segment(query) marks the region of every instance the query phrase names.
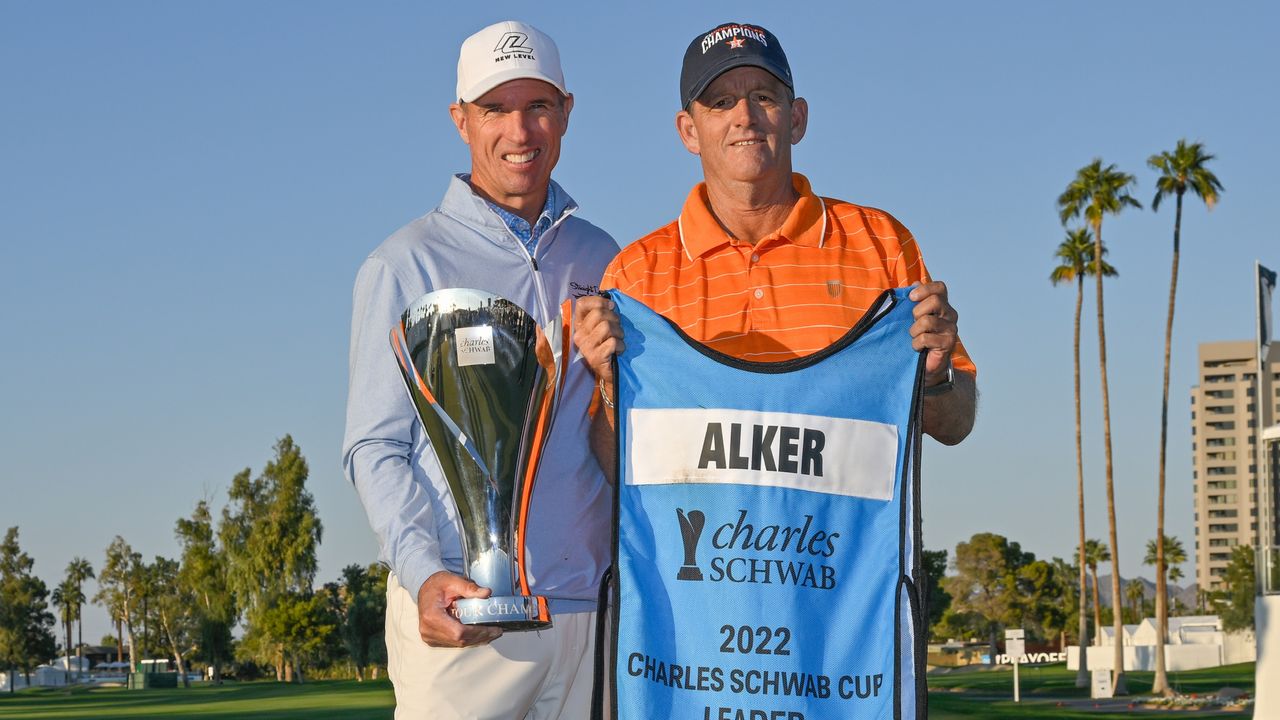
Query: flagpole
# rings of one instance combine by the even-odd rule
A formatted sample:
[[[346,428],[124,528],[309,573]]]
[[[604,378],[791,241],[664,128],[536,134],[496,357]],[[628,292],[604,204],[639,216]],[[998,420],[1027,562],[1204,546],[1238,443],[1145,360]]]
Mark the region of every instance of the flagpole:
[[[1257,344],[1258,359],[1255,442],[1258,486],[1259,521],[1258,554],[1254,556],[1257,582],[1254,611],[1257,658],[1255,669],[1255,717],[1280,717],[1280,666],[1280,608],[1280,588],[1272,587],[1273,563],[1275,559],[1274,498],[1269,470],[1264,461],[1270,458],[1263,445],[1271,434],[1264,423],[1275,400],[1262,392],[1272,383],[1263,381],[1266,374],[1265,362],[1271,338],[1271,302],[1278,274],[1255,262],[1257,305]]]
[[[1266,393],[1270,386],[1266,361],[1271,340],[1270,306],[1275,283],[1275,273],[1263,267],[1259,261],[1255,260],[1256,323],[1255,327],[1257,360],[1257,371],[1255,375],[1255,412],[1254,443],[1259,515],[1257,543],[1258,547],[1255,559],[1259,595],[1277,589],[1268,587],[1271,574],[1272,554],[1275,544],[1275,498],[1267,460],[1266,443],[1264,432],[1268,426],[1272,398]]]
[[[1255,453],[1255,477],[1257,482],[1258,502],[1260,508],[1257,540],[1258,552],[1255,558],[1256,569],[1260,571],[1265,564],[1264,555],[1269,547],[1271,507],[1270,489],[1263,478],[1265,469],[1263,462],[1265,458],[1262,448],[1262,428],[1264,424],[1262,414],[1265,405],[1263,396],[1262,379],[1264,372],[1265,341],[1263,325],[1264,320],[1262,310],[1263,300],[1261,263],[1255,259],[1255,346],[1257,362],[1255,377],[1254,447]],[[1262,583],[1257,588],[1262,591]],[[1259,572],[1259,580],[1263,576]]]

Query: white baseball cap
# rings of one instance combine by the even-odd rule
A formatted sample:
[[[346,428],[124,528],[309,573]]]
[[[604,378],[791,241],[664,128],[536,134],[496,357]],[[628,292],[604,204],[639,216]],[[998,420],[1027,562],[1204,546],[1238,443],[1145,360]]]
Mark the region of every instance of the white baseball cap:
[[[526,78],[541,80],[553,85],[563,95],[567,95],[557,46],[549,36],[530,25],[515,21],[503,21],[486,27],[465,40],[460,51],[457,69],[457,98],[462,102],[471,102],[501,84],[512,80]]]

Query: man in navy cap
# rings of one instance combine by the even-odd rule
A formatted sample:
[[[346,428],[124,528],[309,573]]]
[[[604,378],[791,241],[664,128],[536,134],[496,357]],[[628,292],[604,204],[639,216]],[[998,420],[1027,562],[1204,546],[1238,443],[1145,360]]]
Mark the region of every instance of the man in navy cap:
[[[885,290],[911,287],[912,323],[901,343],[924,353],[921,429],[946,445],[958,443],[970,433],[975,416],[976,368],[958,338],[957,316],[945,285],[930,278],[912,233],[885,211],[815,194],[806,176],[793,172],[791,147],[804,137],[810,107],[796,93],[790,65],[776,36],[758,25],[725,23],[696,36],[685,52],[675,124],[682,145],[700,160],[705,181],[690,190],[678,219],[625,247],[607,268],[601,286],[619,290],[662,315],[693,340],[742,362],[771,363],[813,356],[842,338],[868,313]],[[620,322],[610,300],[594,296],[576,304],[575,341],[596,373],[600,395],[592,429],[592,446],[606,468],[626,468],[619,513],[619,578],[635,567],[632,586],[621,586],[619,616],[619,638],[632,638],[655,627],[672,629],[653,646],[688,648],[680,660],[706,670],[699,660],[733,650],[729,643],[706,645],[707,631],[734,617],[739,632],[770,631],[773,616],[755,602],[763,596],[752,587],[722,587],[714,599],[727,609],[708,624],[701,613],[716,613],[716,607],[676,608],[670,598],[693,596],[667,589],[688,579],[634,551],[623,539],[643,535],[672,516],[636,518],[647,482],[691,484],[685,476],[636,479],[637,454],[660,452],[653,433],[640,438],[633,405],[628,416],[616,418],[612,356],[625,348]],[[849,658],[865,650],[866,686],[841,697],[865,698],[875,692],[865,716],[887,717],[889,694],[878,691],[886,677],[902,717],[921,717],[926,710],[916,694],[924,679],[907,670],[923,649],[909,642],[921,636],[915,613],[898,614],[898,573],[914,573],[918,535],[902,532],[896,551],[857,556],[885,582],[872,589],[850,585],[843,594],[866,594],[859,615],[846,618],[851,628],[894,622],[893,632],[880,635],[875,647],[855,648],[864,639],[856,634],[835,638]],[[729,717],[733,710],[688,693],[689,685],[637,682],[618,674],[619,709],[663,707],[667,716]],[[695,679],[722,703],[736,693],[742,700],[734,716],[783,716],[782,703],[766,712],[762,695],[716,682],[715,668]],[[796,655],[778,661],[809,672],[827,656],[800,638],[827,637],[830,627],[796,627]],[[777,494],[748,495],[708,480],[698,486],[702,501],[713,507],[715,495],[736,498],[734,508],[768,508]],[[687,553],[702,527],[702,510],[694,524],[677,508]],[[618,421],[632,444],[632,456],[616,465]],[[815,603],[818,599],[797,589],[794,603]],[[796,398],[794,413],[805,413],[807,398]],[[689,403],[701,403],[706,396],[691,388]],[[671,398],[644,397],[669,409]],[[770,582],[753,570],[748,583]],[[809,698],[795,698],[796,707],[811,707]],[[658,344],[638,336],[646,351]],[[753,552],[766,550],[760,539],[752,545]],[[631,387],[637,397],[652,388]],[[778,627],[789,640],[792,627]],[[817,494],[832,486],[816,483]],[[840,562],[853,562],[843,550]]]
[[[956,310],[949,303],[947,286],[929,276],[914,237],[900,222],[882,210],[817,195],[804,175],[793,172],[791,147],[805,137],[809,108],[804,98],[796,97],[790,65],[776,36],[760,26],[733,21],[696,35],[685,52],[679,86],[681,108],[675,117],[678,136],[687,150],[700,158],[705,180],[691,190],[678,219],[625,247],[607,268],[601,287],[619,289],[651,306],[696,340],[722,352],[747,360],[776,361],[807,355],[828,346],[852,327],[884,289],[913,286],[916,321],[910,331],[914,348],[927,351],[923,430],[946,445],[961,442],[973,427],[976,404],[976,368],[958,338]],[[613,393],[611,357],[624,343],[616,314],[605,298],[585,298],[576,304],[575,339],[597,376],[606,411],[597,413],[591,442],[608,469],[616,447],[608,399]]]

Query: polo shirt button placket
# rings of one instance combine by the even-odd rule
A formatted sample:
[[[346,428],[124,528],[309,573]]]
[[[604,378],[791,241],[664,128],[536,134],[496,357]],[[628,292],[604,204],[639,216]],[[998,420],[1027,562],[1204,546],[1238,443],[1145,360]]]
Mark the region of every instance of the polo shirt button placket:
[[[756,302],[763,297],[763,291],[758,286],[759,280],[756,263],[758,263],[759,255],[756,251],[756,246],[747,245],[742,248],[742,257],[746,264],[748,288],[756,286],[749,294],[753,301],[749,301],[745,317],[744,329],[747,333],[753,331],[755,326],[754,315],[756,308]]]
[[[756,269],[756,264],[759,260],[759,253],[755,252],[755,248],[749,248],[749,273],[750,281],[753,285],[757,284],[758,280]],[[764,295],[763,290],[758,287],[753,291],[752,296],[757,300],[761,300]]]

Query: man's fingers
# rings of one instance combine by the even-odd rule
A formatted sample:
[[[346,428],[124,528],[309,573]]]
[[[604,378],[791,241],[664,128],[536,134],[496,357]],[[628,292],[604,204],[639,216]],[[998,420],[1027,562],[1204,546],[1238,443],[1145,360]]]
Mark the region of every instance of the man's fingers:
[[[420,590],[418,603],[419,633],[422,640],[429,645],[439,647],[463,647],[489,642],[502,634],[500,629],[484,626],[466,625],[458,621],[449,611],[456,600],[474,598],[484,599],[491,596],[492,589],[480,586],[470,579],[445,571],[440,571],[429,577]]]
[[[914,286],[908,297],[917,303],[913,310],[914,321],[909,331],[913,349],[928,352],[925,359],[925,372],[927,377],[935,379],[948,368],[953,353],[958,343],[958,312],[949,303],[946,285],[939,280]]]
[[[482,599],[490,597],[492,593],[491,588],[481,587],[473,581],[466,580],[464,585],[459,589],[455,598],[477,598]]]
[[[465,647],[487,643],[502,635],[502,629],[480,625],[466,625],[459,622],[446,608],[420,608],[419,621],[420,637],[427,645],[435,647]]]
[[[600,296],[586,296],[576,300],[574,304],[574,311],[575,323],[579,324],[589,315],[603,308],[611,308],[613,302],[607,298]]]
[[[927,300],[917,305],[913,311],[913,317],[917,318],[930,317],[936,317],[947,321],[953,324],[957,323],[959,318],[959,314],[950,304],[929,302],[937,299],[935,295]]]
[[[622,335],[621,325],[616,319],[602,318],[592,326],[584,326],[576,340],[580,350],[590,365],[598,371],[604,366],[610,364],[611,359],[614,354],[621,351]]]
[[[621,321],[616,312],[612,301],[604,297],[590,296],[579,299],[575,305],[575,320],[574,341],[583,357],[597,375],[606,380],[611,379],[611,360],[613,355],[623,350]]]
[[[957,329],[957,321],[944,315],[923,315],[915,319],[909,331],[912,335],[923,333],[956,333]]]
[[[932,281],[927,283],[916,284],[909,294],[909,298],[913,301],[918,302],[922,301],[931,296],[940,296],[944,303],[947,298],[947,289],[945,283],[941,281]]]
[[[916,350],[927,350],[950,354],[956,346],[956,337],[954,333],[925,333],[912,336],[912,347]]]
[[[922,300],[921,299],[913,309],[913,316],[918,318],[927,315],[937,315],[954,320],[958,319],[958,313],[953,306],[951,306],[944,295],[935,295],[926,295]]]
[[[612,356],[620,353],[626,348],[619,334],[610,334],[605,336],[596,343],[595,348],[598,362],[592,367],[610,365],[610,360]]]
[[[432,575],[424,585],[424,590],[428,604],[441,608],[448,607],[458,598],[488,598],[492,591],[488,588],[482,587],[470,579],[446,571],[442,571]]]
[[[912,346],[917,351],[927,351],[925,358],[925,364],[926,386],[942,379],[939,375],[949,367],[955,346],[954,335],[923,334],[913,338]]]

